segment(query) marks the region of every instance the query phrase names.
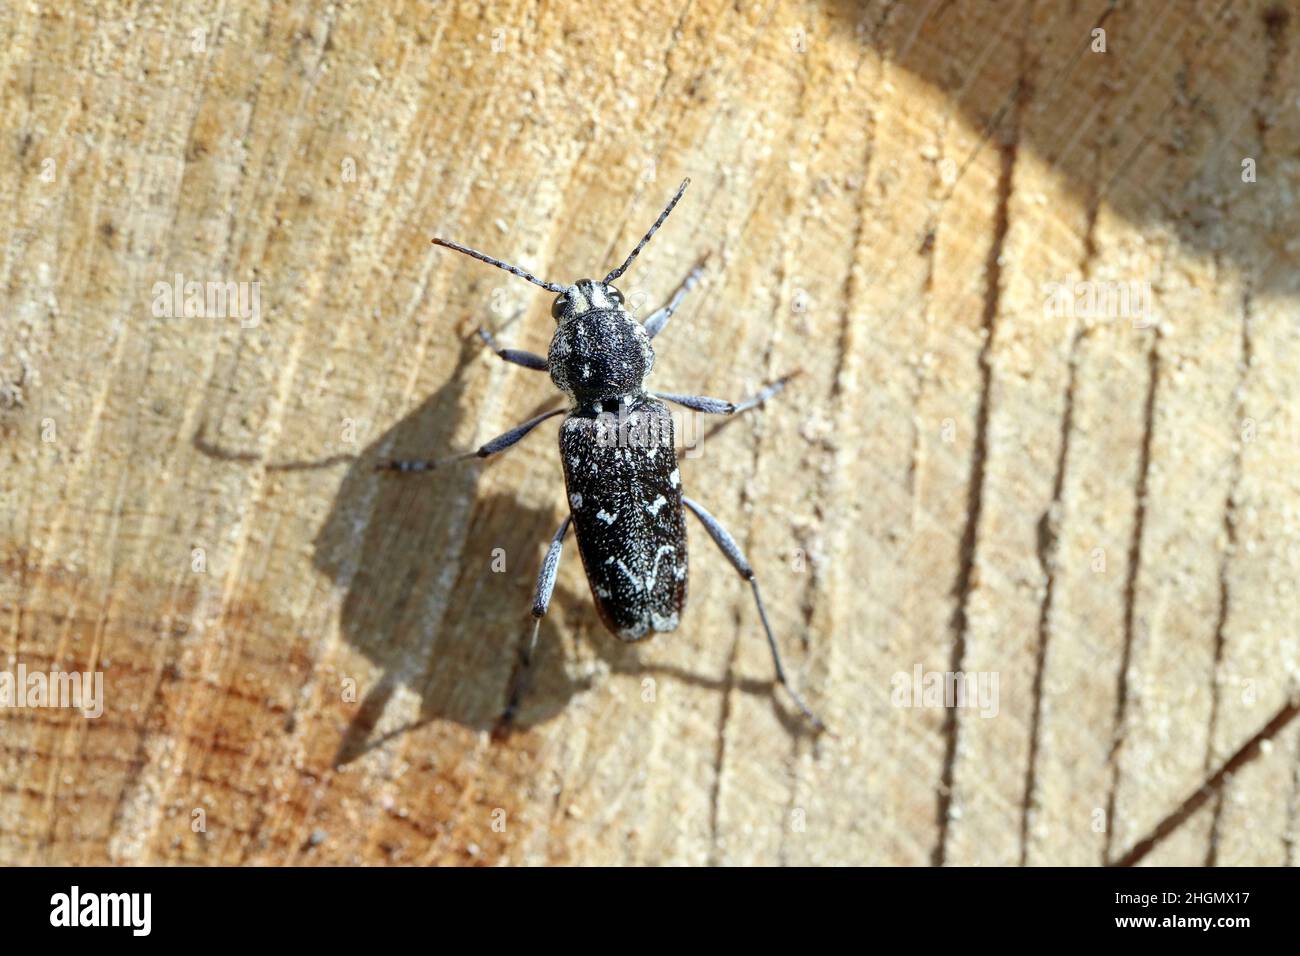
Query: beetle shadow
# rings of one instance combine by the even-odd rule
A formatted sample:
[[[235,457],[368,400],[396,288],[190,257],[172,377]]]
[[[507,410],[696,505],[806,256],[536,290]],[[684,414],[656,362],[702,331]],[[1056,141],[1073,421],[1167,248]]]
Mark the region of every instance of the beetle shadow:
[[[266,472],[321,470],[348,464],[330,508],[313,541],[313,565],[344,593],[339,623],[343,639],[381,670],[378,679],[365,688],[335,754],[334,766],[341,766],[423,725],[446,719],[499,738],[549,720],[563,710],[574,695],[592,687],[591,676],[572,677],[560,631],[572,633],[574,645],[587,648],[615,674],[659,677],[709,690],[771,696],[775,714],[793,736],[809,730],[790,702],[779,702],[775,681],[705,676],[681,667],[646,661],[645,642],[624,643],[610,635],[599,620],[588,590],[557,582],[532,663],[519,685],[521,653],[531,635],[533,594],[542,556],[559,523],[561,510],[525,506],[511,493],[476,494],[481,472],[498,461],[466,462],[428,473],[398,474],[376,470],[382,458],[419,459],[447,452],[461,418],[466,379],[483,348],[476,335],[461,336],[456,364],[446,383],[359,453],[267,463]],[[202,423],[191,440],[197,452],[220,461],[257,464],[262,453],[226,449],[209,437]],[[418,717],[394,728],[379,729],[389,703],[402,690],[420,696]],[[572,533],[565,546],[564,563],[580,561]],[[557,405],[558,393],[538,404],[523,420]],[[506,711],[517,686],[516,708],[507,721]],[[556,475],[557,498],[563,490],[562,476]]]
[[[376,470],[381,458],[418,459],[449,452],[460,422],[466,382],[484,349],[474,334],[461,337],[456,365],[448,381],[406,416],[365,446],[350,462],[313,544],[313,564],[343,592],[340,626],[343,638],[381,671],[378,680],[364,690],[338,750],[335,764],[342,764],[408,730],[438,720],[450,720],[481,731],[497,727],[504,712],[515,662],[531,628],[530,609],[538,564],[559,520],[558,509],[528,507],[509,494],[477,495],[481,474],[496,462],[468,461],[427,473],[403,474]],[[553,717],[583,685],[567,678],[559,655],[539,654],[531,670],[528,705],[514,718],[517,725]],[[391,699],[402,689],[420,695],[419,718],[395,730],[376,733]],[[552,612],[578,604],[582,598],[559,586],[552,598]],[[555,404],[554,396],[533,412],[517,416],[522,420]],[[550,638],[545,622],[539,644]]]

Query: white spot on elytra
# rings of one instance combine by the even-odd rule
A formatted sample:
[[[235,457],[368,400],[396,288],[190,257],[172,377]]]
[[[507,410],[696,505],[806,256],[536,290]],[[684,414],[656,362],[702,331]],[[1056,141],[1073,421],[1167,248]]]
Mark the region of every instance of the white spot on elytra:
[[[652,612],[651,617],[651,623],[654,630],[661,632],[667,632],[675,630],[679,622],[679,617],[677,613],[663,615]]]
[[[598,511],[597,518],[603,521],[609,525],[612,525],[618,516],[617,512],[611,515],[605,512],[602,507],[602,509]]]
[[[641,583],[633,573],[627,567],[621,559],[616,561],[617,566],[627,578],[632,585],[634,589],[639,591],[641,588]]]
[[[580,493],[575,492],[570,495],[570,504],[573,509],[580,509],[582,506],[583,499]]]
[[[675,550],[673,546],[669,545],[662,545],[658,550],[651,568],[651,571],[646,580],[646,590],[653,590],[657,576],[658,566],[665,553],[672,554]]]
[[[658,511],[668,502],[665,497],[660,495],[650,504],[646,506],[646,510],[653,516],[657,516]]]
[[[680,484],[680,476],[679,469],[675,469],[669,474],[669,479],[673,487],[678,487]]]

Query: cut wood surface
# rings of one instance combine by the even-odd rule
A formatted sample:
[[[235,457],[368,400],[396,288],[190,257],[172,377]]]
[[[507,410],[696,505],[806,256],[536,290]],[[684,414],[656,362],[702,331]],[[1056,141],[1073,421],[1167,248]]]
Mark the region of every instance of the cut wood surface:
[[[196,3],[0,5],[0,669],[103,672],[103,715],[35,706],[0,708],[0,862],[262,864],[1283,864],[1298,855],[1300,540],[1300,12],[1292,2],[800,2]],[[737,398],[790,371],[803,373],[772,403],[721,425],[697,420],[683,484],[731,530],[757,570],[792,681],[835,732],[815,738],[772,684],[772,666],[748,589],[692,522],[690,600],[677,632],[623,646],[600,625],[571,539],[518,719],[501,722],[543,552],[567,508],[552,421],[500,458],[413,477],[375,474],[376,461],[473,447],[562,400],[545,375],[500,362],[474,336],[483,323],[508,347],[547,351],[550,293],[428,242],[445,235],[557,281],[602,275],[624,256],[686,175],[694,184],[621,286],[643,315],[707,252],[707,276],[656,342],[655,388]],[[244,289],[247,308],[185,309],[189,282]],[[956,707],[923,693],[956,672],[978,692]]]

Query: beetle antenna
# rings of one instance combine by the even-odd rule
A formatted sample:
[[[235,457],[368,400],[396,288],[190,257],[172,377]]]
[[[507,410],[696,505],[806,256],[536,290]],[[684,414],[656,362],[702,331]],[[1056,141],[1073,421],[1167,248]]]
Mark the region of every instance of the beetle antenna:
[[[690,182],[690,178],[686,178],[682,182],[676,193],[655,222],[626,259],[618,268],[610,272],[604,279],[604,283],[608,284],[621,276],[664,222],[680,199]]]
[[[436,245],[446,247],[462,253],[516,275],[553,292],[560,293],[566,291],[564,286],[543,280],[532,274],[518,267],[512,265],[451,241],[439,238],[435,238],[430,241]]]

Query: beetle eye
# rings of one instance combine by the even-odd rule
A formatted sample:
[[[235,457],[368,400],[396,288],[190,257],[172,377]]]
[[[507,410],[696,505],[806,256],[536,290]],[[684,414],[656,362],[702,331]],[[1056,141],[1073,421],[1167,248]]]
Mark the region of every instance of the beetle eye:
[[[557,319],[561,316],[563,311],[568,304],[567,299],[564,295],[559,295],[554,301],[551,308],[551,314],[553,318]]]
[[[610,298],[620,306],[624,304],[624,297],[620,291],[612,286],[608,286],[607,290]]]

